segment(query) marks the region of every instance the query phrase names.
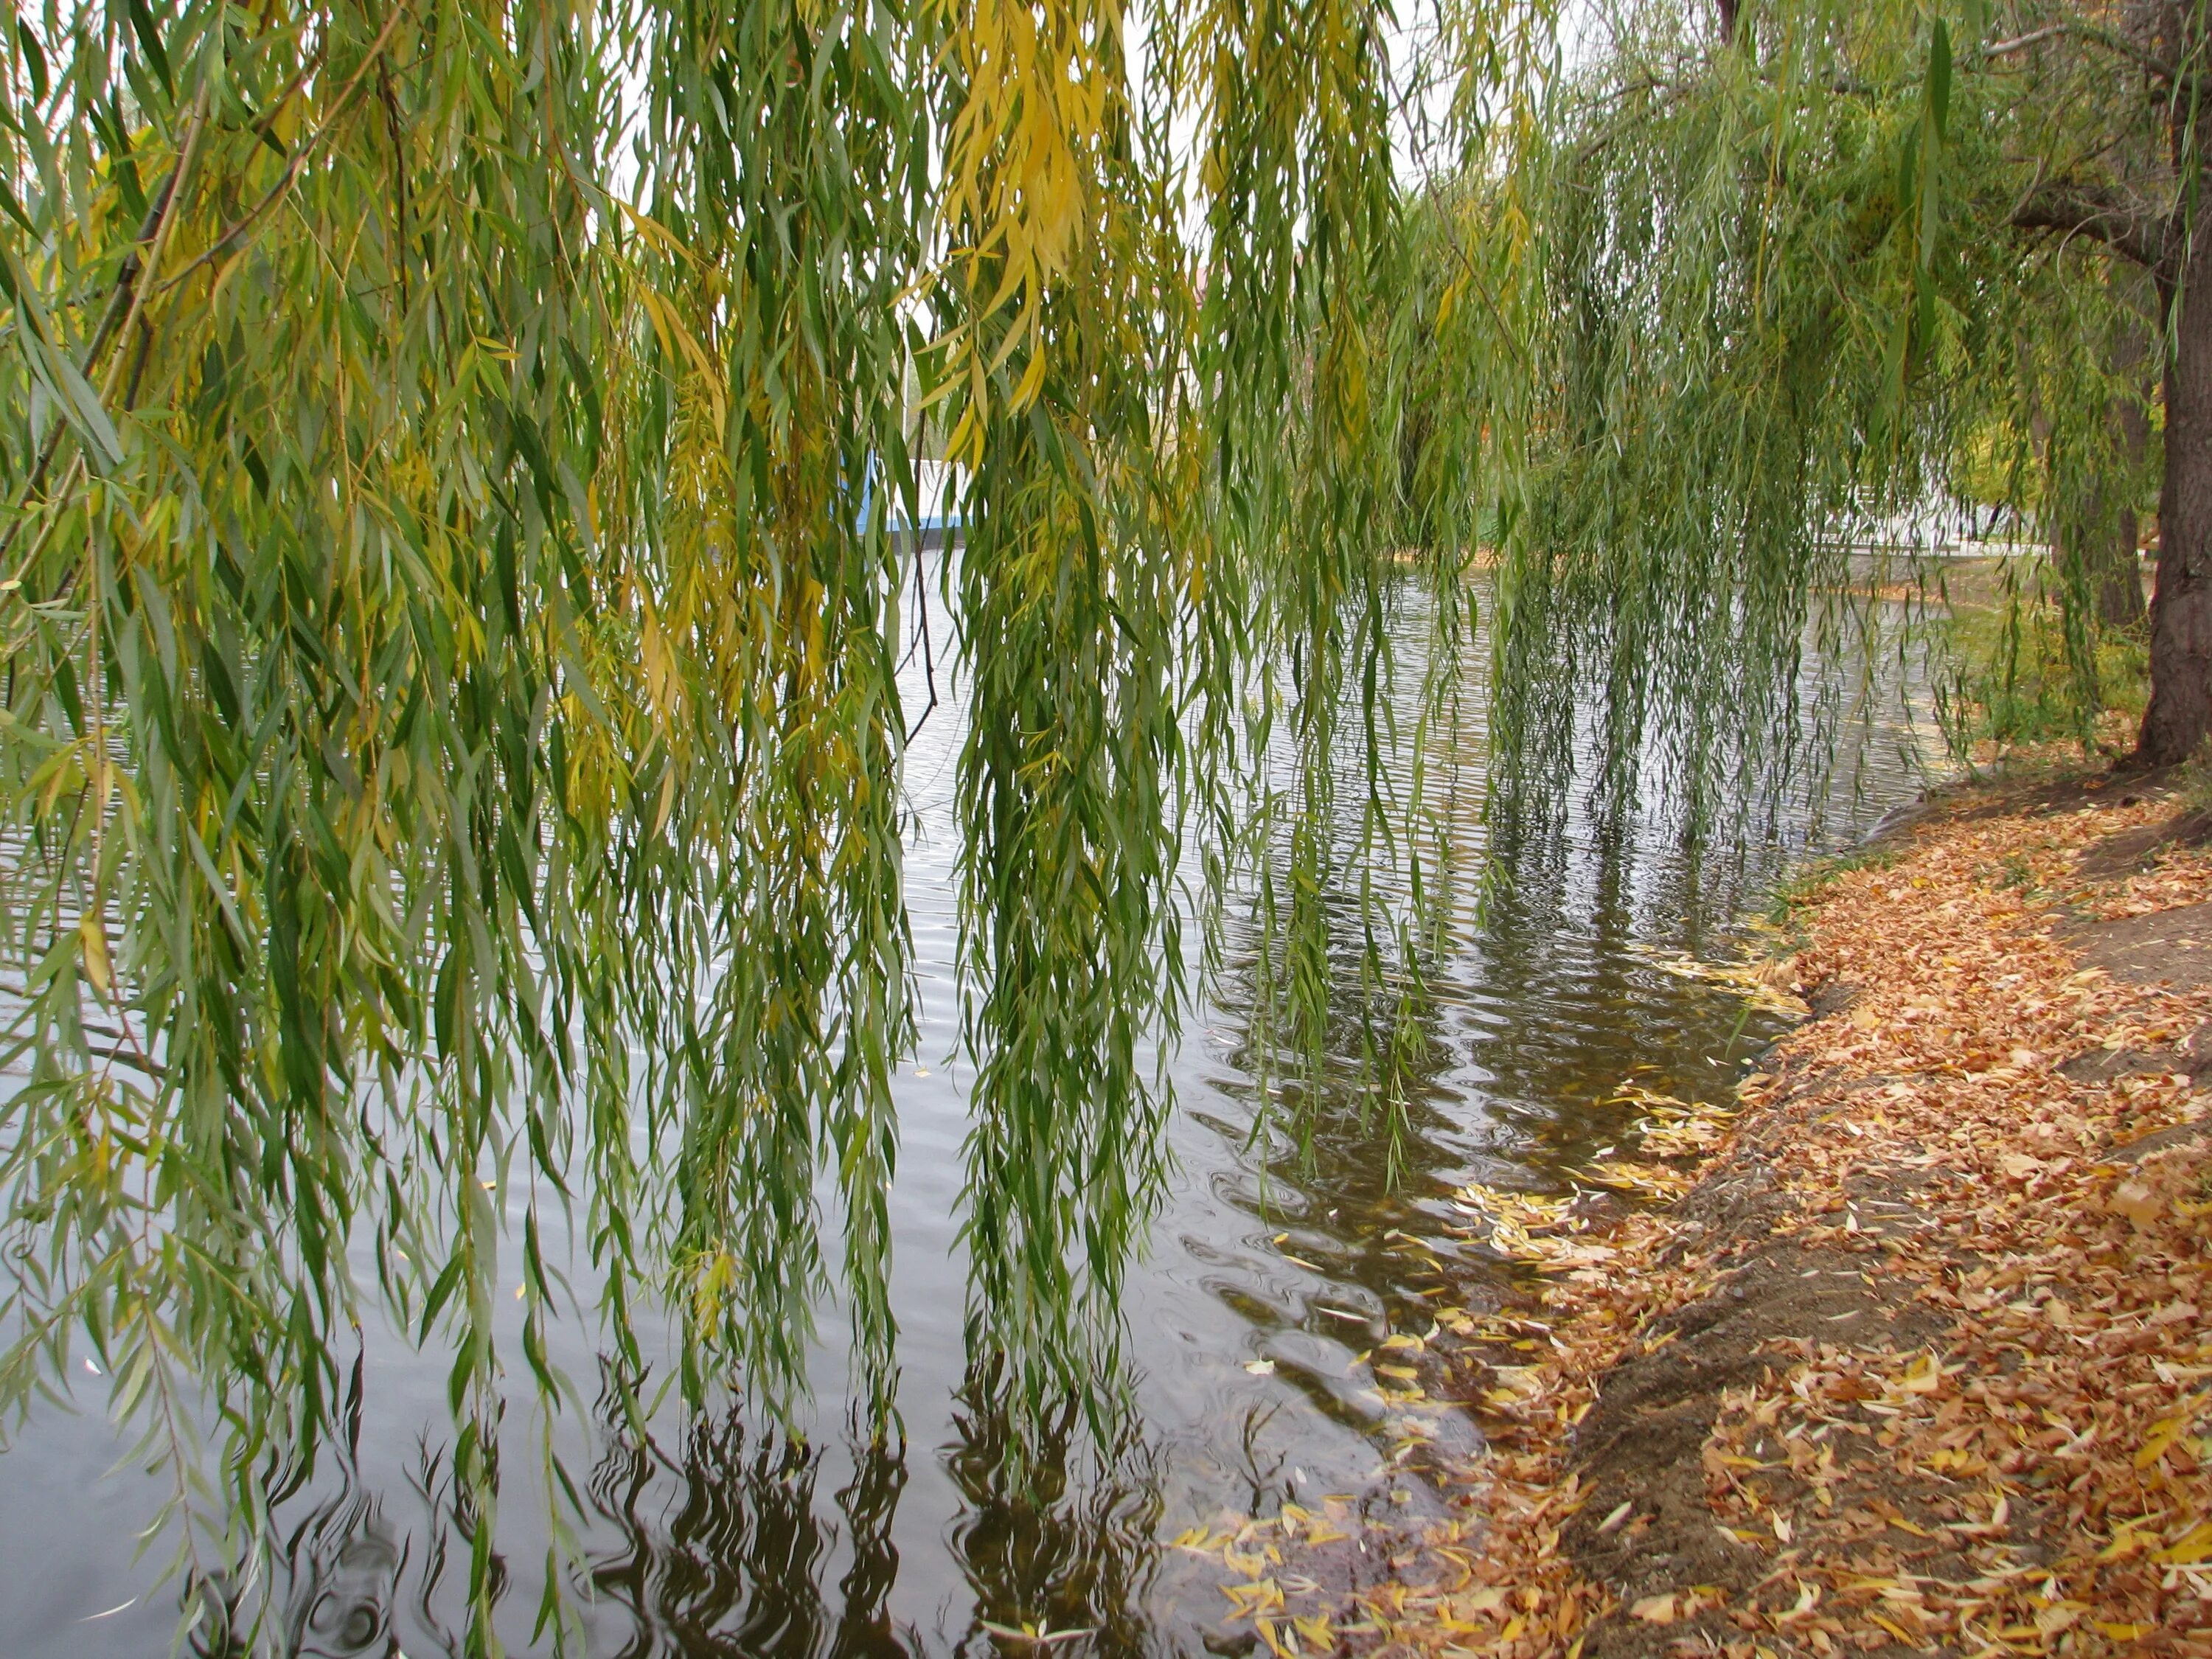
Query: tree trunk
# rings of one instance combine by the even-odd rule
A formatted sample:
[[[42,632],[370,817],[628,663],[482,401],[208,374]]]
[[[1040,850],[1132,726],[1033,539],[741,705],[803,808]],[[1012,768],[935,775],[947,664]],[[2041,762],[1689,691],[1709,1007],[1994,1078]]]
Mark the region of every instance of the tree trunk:
[[[2170,327],[2163,373],[2165,472],[2160,491],[2159,547],[2150,617],[2150,695],[2132,763],[2143,767],[2172,764],[2191,758],[2212,727],[2212,214],[2193,199],[2203,192],[2184,189],[2166,228],[2166,256],[2159,278]],[[2201,0],[2164,0],[2156,11],[2158,45],[2168,62],[2196,74],[2207,67]],[[2172,158],[2177,177],[2203,181],[2208,177],[2196,124],[2196,99],[2174,97],[2170,121]]]
[[[2172,346],[2164,371],[2165,472],[2160,498],[2159,543],[2154,592],[2150,608],[2150,694],[2134,760],[2143,766],[2166,765],[2190,758],[2212,728],[2212,258],[2197,257],[2210,251],[2206,225],[2193,227],[2175,305]]]

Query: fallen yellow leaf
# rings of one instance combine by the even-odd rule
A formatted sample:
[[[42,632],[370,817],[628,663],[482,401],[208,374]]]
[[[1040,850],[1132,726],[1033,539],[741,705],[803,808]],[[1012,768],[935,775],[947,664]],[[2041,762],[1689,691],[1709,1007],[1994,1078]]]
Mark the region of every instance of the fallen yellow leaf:
[[[2195,1565],[2212,1558],[2212,1521],[2201,1520],[2166,1548],[2155,1552],[2151,1559],[2159,1564],[2172,1565]]]

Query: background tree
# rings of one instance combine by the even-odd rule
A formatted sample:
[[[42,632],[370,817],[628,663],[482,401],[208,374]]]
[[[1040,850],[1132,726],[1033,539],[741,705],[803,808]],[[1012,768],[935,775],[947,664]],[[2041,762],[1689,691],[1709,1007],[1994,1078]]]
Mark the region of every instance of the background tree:
[[[2212,283],[2197,281],[2206,234],[2201,214],[2207,155],[2199,117],[2209,31],[2201,0],[2136,0],[2136,3],[2022,15],[2021,30],[1984,48],[1984,61],[2024,60],[2009,115],[2033,143],[2032,168],[2008,217],[2013,227],[2063,238],[2087,238],[2147,275],[2155,294],[2164,417],[2156,586],[2150,610],[2151,695],[2133,759],[2147,766],[2187,759],[2212,732]]]
[[[2206,30],[2195,3],[2128,7],[1839,8],[1812,1],[1700,12],[1651,5],[1606,13],[1597,49],[1559,80],[1541,140],[1519,152],[1512,210],[1540,228],[1523,271],[1541,384],[1555,388],[1531,479],[1534,509],[1510,567],[1509,602],[1528,618],[1573,617],[1581,666],[1632,733],[1651,706],[1756,709],[1738,732],[1779,734],[1804,629],[1831,641],[1869,621],[1834,599],[1863,583],[1848,552],[1965,488],[1960,471],[1990,447],[2039,450],[2073,634],[2130,612],[2121,550],[2140,488],[2143,395],[2132,339],[2152,334],[2161,380],[2159,572],[2149,635],[2151,692],[2132,762],[2165,765],[2193,753],[2212,718],[2197,477],[2212,452],[2195,409],[2197,210],[2203,166],[2196,103]],[[1679,728],[1685,776],[1718,775],[1702,725]],[[1503,693],[1511,707],[1544,699],[1535,663],[1515,659]],[[1556,631],[1540,622],[1516,649],[1540,651]]]

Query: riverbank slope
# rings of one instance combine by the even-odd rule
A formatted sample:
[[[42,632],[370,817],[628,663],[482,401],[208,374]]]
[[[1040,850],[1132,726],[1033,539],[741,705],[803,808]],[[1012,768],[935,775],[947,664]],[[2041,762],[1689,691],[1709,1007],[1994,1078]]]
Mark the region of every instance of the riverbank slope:
[[[1326,1626],[1303,1626],[1353,1652],[1623,1655],[1877,1652],[2212,1653],[2212,861],[2203,819],[2157,786],[2063,779],[1954,795],[1908,832],[1802,895],[1753,994],[1803,999],[1808,1017],[1728,1103],[1625,1098],[1643,1132],[1640,1151],[1603,1172],[1612,1183],[1680,1200],[1614,1215],[1474,1188],[1462,1196],[1493,1245],[1531,1267],[1526,1303],[1463,1324],[1433,1361],[1480,1410],[1491,1454],[1453,1476],[1464,1510]],[[1289,1625],[1260,1632],[1279,1651],[1298,1643]]]

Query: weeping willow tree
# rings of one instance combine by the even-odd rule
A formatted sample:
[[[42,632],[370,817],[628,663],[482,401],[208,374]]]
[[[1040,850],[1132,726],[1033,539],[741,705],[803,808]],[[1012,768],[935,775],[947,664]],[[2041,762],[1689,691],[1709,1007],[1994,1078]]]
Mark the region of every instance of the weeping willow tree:
[[[1462,412],[1408,433],[1416,376],[1473,373],[1496,333],[1478,307],[1377,305],[1420,289],[1391,161],[1406,80],[1370,0],[1224,0],[1153,16],[1139,76],[1120,11],[1087,0],[513,8],[484,0],[269,7],[137,0],[9,13],[0,240],[0,618],[9,656],[0,733],[7,821],[0,878],[12,1084],[0,1156],[11,1274],[0,1401],[19,1412],[87,1344],[172,1486],[187,1581],[225,1608],[266,1545],[274,1498],[311,1471],[358,1324],[382,1312],[450,1354],[457,1477],[474,1509],[474,1644],[489,1648],[499,1377],[494,1297],[517,1285],[548,1491],[562,1491],[550,1416],[578,1401],[546,1338],[568,1294],[547,1238],[573,1225],[586,1242],[623,1388],[642,1385],[636,1313],[675,1315],[685,1394],[789,1397],[826,1285],[843,1286],[874,1389],[887,1401],[895,1320],[885,1295],[894,1073],[915,1036],[898,663],[933,584],[957,633],[969,729],[960,761],[963,1041],[975,1065],[966,1205],[972,1343],[1036,1395],[1086,1368],[1162,1177],[1160,1053],[1193,991],[1183,932],[1234,877],[1253,813],[1282,826],[1291,1006],[1326,998],[1320,892],[1342,870],[1309,826],[1336,798],[1346,748],[1367,754],[1361,848],[1394,845],[1373,693],[1383,549],[1418,516],[1442,586],[1460,570],[1481,420]],[[1470,84],[1532,59],[1541,15],[1475,13],[1440,20],[1434,59]],[[923,434],[958,464],[964,544],[934,585],[911,573]],[[1387,1013],[1419,996],[1410,920],[1369,929],[1365,969]],[[822,1245],[824,1192],[842,1230],[839,1262]],[[1471,132],[1495,112],[1468,93],[1455,119]]]
[[[1529,418],[1527,533],[1510,541],[1500,598],[1509,647],[1500,695],[1515,752],[1556,763],[1575,726],[1560,682],[1587,686],[1612,774],[1625,774],[1647,730],[1662,727],[1672,782],[1693,801],[1713,798],[1743,765],[1802,732],[1801,660],[1869,637],[1882,581],[1938,587],[1912,529],[1996,473],[2002,498],[2042,504],[2070,658],[2084,681],[2094,672],[2094,629],[2133,621],[2135,518],[2147,473],[2160,474],[2158,585],[2150,622],[2151,693],[2133,761],[2168,764],[2195,750],[2212,715],[2197,476],[2212,457],[2197,427],[2196,267],[2203,15],[2197,4],[1845,7],[1777,3],[1607,8],[1553,88],[1541,142],[1519,149],[1501,201],[1539,230],[1520,270],[1540,404]],[[2163,364],[2163,468],[2148,453],[2151,369]]]
[[[1192,0],[1131,21],[1102,0],[788,0],[753,7],[401,0],[385,5],[54,4],[9,14],[0,212],[0,622],[1,938],[12,1073],[0,1158],[11,1274],[0,1402],[19,1411],[88,1343],[173,1486],[190,1583],[250,1570],[327,1425],[356,1326],[381,1312],[450,1355],[457,1478],[474,1507],[475,1644],[489,1648],[497,1297],[518,1287],[547,1491],[562,1491],[550,1417],[579,1402],[546,1337],[568,1295],[549,1238],[575,1229],[603,1293],[620,1411],[641,1413],[646,1312],[673,1315],[684,1396],[790,1397],[827,1286],[842,1288],[877,1404],[889,1401],[892,1079],[915,1035],[901,661],[933,602],[956,632],[967,726],[959,762],[962,1042],[975,1067],[963,1216],[974,1365],[1032,1400],[1111,1364],[1114,1301],[1162,1184],[1166,1052],[1239,890],[1260,915],[1259,1012],[1313,1075],[1347,1053],[1390,1091],[1417,1055],[1443,866],[1422,828],[1422,763],[1450,720],[1482,544],[1494,550],[1504,741],[1525,763],[1555,752],[1593,685],[1616,758],[1663,714],[1680,775],[1703,783],[1796,725],[1797,654],[1855,577],[1839,529],[1919,505],[1987,433],[2051,432],[2094,471],[2098,423],[2140,368],[2088,378],[2066,366],[2142,309],[2081,246],[2120,224],[2014,188],[2041,46],[1909,9],[1632,15],[1603,54],[1559,58],[1547,6],[1458,0],[1403,18],[1372,0]],[[1391,724],[1392,606],[1417,582],[1432,623],[1414,732]],[[926,447],[952,459],[964,544],[929,574],[915,558]],[[2185,234],[2153,277],[2157,315],[2190,317]],[[2170,168],[2142,185],[2169,228],[2195,223]],[[2145,51],[2193,99],[2190,33]],[[2173,95],[2137,114],[2196,155]],[[2184,562],[2156,625],[2188,628]],[[2188,410],[2168,385],[2166,480]],[[2037,41],[2101,51],[2091,20]]]

